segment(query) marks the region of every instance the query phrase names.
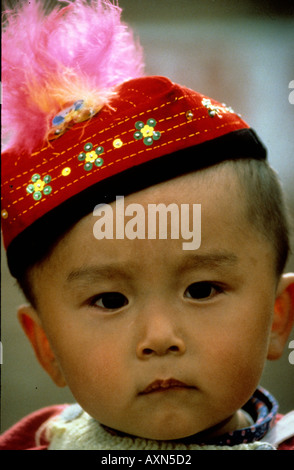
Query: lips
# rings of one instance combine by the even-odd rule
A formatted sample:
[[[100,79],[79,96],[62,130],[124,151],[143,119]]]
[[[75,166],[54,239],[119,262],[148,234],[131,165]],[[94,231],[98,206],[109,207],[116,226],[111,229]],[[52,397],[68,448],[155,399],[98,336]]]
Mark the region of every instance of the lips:
[[[147,386],[143,391],[138,394],[141,395],[145,395],[154,393],[158,392],[162,392],[171,390],[175,390],[190,389],[195,388],[185,383],[173,378],[165,380],[156,380]]]

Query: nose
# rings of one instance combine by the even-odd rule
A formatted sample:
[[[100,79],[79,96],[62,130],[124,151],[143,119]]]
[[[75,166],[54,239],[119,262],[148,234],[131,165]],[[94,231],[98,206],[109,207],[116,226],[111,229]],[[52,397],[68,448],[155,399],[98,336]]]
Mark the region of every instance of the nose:
[[[149,310],[144,317],[141,327],[141,331],[140,338],[137,343],[136,352],[138,359],[145,360],[155,356],[162,356],[169,355],[180,356],[184,354],[186,350],[186,345],[183,336],[179,330],[178,330],[174,320],[174,315],[167,312],[162,313],[159,309],[152,312]]]

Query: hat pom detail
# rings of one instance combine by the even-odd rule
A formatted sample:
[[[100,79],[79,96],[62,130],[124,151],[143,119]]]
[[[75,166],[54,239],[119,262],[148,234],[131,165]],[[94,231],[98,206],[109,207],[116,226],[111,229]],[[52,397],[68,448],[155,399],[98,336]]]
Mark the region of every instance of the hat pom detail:
[[[36,148],[42,146],[46,140],[51,139],[56,126],[57,137],[65,131],[67,126],[89,119],[111,100],[115,93],[115,87],[127,80],[143,76],[143,59],[142,48],[135,40],[131,29],[121,21],[121,8],[107,0],[93,0],[90,4],[85,0],[68,1],[64,8],[64,1],[48,13],[44,5],[37,0],[32,0],[21,4],[16,10],[4,12],[5,21],[2,39],[2,69],[3,91],[2,119],[4,150],[20,150],[29,154]]]

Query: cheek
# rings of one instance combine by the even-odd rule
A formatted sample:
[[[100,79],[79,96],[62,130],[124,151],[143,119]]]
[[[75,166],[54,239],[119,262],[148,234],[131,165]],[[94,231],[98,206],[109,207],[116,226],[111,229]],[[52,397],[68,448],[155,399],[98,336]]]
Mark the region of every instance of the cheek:
[[[82,335],[76,331],[68,335],[69,331],[61,337],[55,341],[55,349],[58,360],[66,381],[73,394],[77,400],[86,410],[93,407],[97,408],[97,404],[103,407],[113,406],[112,400],[115,396],[112,391],[119,388],[123,393],[124,379],[128,370],[124,365],[124,354],[123,347],[119,341],[114,342],[103,335],[90,333]]]
[[[210,331],[206,345],[203,350],[203,364],[205,364],[205,370],[206,384],[208,389],[226,397],[230,395],[230,399],[238,396],[242,402],[247,401],[258,385],[263,369],[267,354],[269,333],[270,329],[270,316],[267,312],[267,309],[256,309],[247,314],[244,308],[241,314],[230,315],[230,322],[218,322]]]

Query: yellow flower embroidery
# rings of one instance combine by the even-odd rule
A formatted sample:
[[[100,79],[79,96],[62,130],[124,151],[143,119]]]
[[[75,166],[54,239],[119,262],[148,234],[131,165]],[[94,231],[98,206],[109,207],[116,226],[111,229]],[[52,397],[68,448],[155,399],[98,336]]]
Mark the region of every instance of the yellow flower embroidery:
[[[143,128],[142,130],[141,128],[141,133],[142,133],[144,138],[147,137],[149,137],[153,135],[154,127],[152,127],[146,124]]]
[[[45,185],[45,182],[40,179],[39,179],[34,183],[33,187],[34,185],[34,189],[37,193],[37,191],[42,191]]]
[[[145,123],[141,121],[137,121],[135,124],[135,128],[138,130],[134,133],[133,137],[137,140],[143,139],[144,144],[148,146],[153,144],[153,141],[156,140],[160,139],[161,135],[160,131],[155,131],[154,128],[156,124],[156,120],[152,118],[151,118],[147,120],[147,124],[143,124]]]
[[[81,161],[85,161],[84,170],[88,171],[92,170],[93,166],[93,164],[97,167],[101,167],[104,163],[103,159],[99,156],[104,152],[104,148],[102,146],[98,146],[94,151],[93,148],[93,144],[91,143],[86,143],[84,147],[84,152],[81,152],[78,156],[78,160]]]
[[[95,151],[90,151],[92,152],[87,152],[86,155],[85,161],[88,162],[92,163],[97,159],[97,155]]]
[[[47,174],[42,180],[40,175],[38,174],[34,174],[31,179],[32,184],[31,182],[26,188],[26,192],[33,195],[34,200],[38,201],[42,198],[42,194],[47,195],[49,195],[52,191],[52,187],[47,184],[51,181],[51,177]]]

